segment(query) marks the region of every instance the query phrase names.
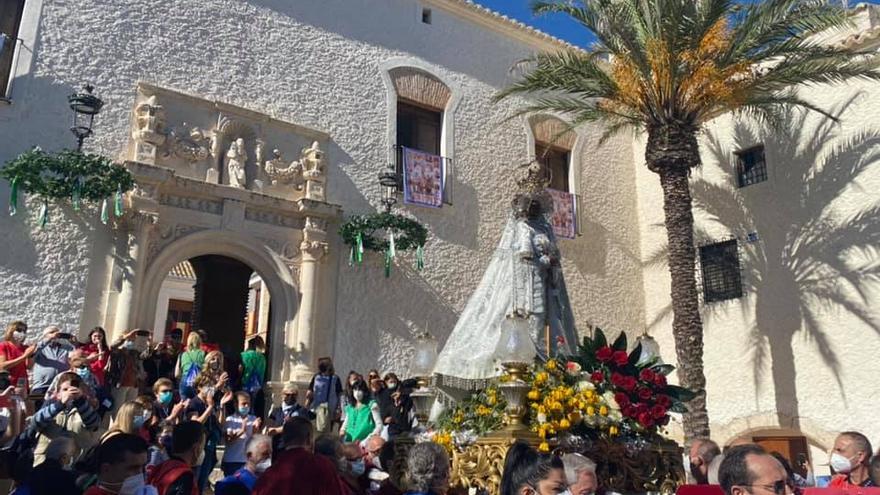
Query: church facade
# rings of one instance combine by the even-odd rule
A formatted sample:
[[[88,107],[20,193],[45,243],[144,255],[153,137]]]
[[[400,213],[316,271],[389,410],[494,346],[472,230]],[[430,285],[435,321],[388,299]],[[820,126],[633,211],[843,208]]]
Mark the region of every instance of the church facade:
[[[592,326],[639,335],[647,328],[659,342],[666,362],[675,362],[669,322],[668,275],[661,261],[664,238],[659,182],[643,167],[643,141],[623,134],[598,147],[601,128],[588,125],[560,136],[558,115],[511,116],[528,103],[516,98],[493,104],[492,95],[515,78],[512,66],[535,51],[565,49],[564,43],[463,0],[415,0],[284,2],[270,0],[148,1],[124,4],[95,0],[74,5],[46,0],[5,0],[20,9],[8,54],[8,81],[0,108],[0,160],[5,161],[35,145],[50,150],[73,147],[66,97],[88,81],[105,103],[85,148],[126,164],[138,180],[122,217],[104,226],[94,206],[75,212],[65,204],[52,204],[48,225],[38,228],[38,203],[31,198],[15,217],[0,215],[0,318],[26,320],[34,328],[55,323],[80,334],[100,325],[115,335],[127,328],[155,326],[162,285],[170,270],[185,260],[211,280],[204,292],[259,275],[271,302],[261,301],[273,382],[308,380],[319,356],[333,356],[339,373],[372,368],[406,373],[416,333],[427,330],[443,344],[488,263],[509,213],[517,168],[538,156],[555,166],[554,187],[576,195],[579,235],[559,242],[575,320],[582,333]],[[793,115],[790,133],[770,133],[725,116],[711,124],[701,144],[705,165],[695,175],[705,326],[710,419],[724,442],[743,436],[802,438],[815,459],[836,431],[853,427],[877,438],[867,387],[878,370],[869,356],[880,339],[872,310],[879,293],[870,284],[876,257],[876,224],[858,215],[877,202],[880,174],[870,170],[876,84],[815,90],[810,94],[842,113],[842,125],[828,125],[817,117]],[[443,204],[437,209],[398,203],[394,209],[418,219],[429,231],[424,270],[417,271],[409,254],[396,258],[390,278],[384,278],[382,255],[367,253],[363,264],[353,266],[336,230],[349,215],[377,211],[384,195],[376,176],[400,161],[400,145],[441,156],[444,176]],[[244,317],[245,304],[199,306],[213,296],[197,290],[193,309],[205,326]],[[874,11],[860,7],[858,31],[839,42],[873,43]],[[10,189],[2,184],[0,198],[5,205]]]

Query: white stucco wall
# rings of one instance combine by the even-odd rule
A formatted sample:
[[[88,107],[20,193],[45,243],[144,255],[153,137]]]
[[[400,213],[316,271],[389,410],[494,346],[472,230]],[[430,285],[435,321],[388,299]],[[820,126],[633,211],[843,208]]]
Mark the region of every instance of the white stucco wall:
[[[435,4],[431,26],[420,23],[420,4],[412,0],[293,2],[270,0],[143,1],[122,3],[95,0],[73,3],[30,0],[25,16],[34,29],[25,41],[26,61],[19,68],[11,107],[0,107],[0,159],[6,160],[35,143],[49,149],[71,145],[65,96],[88,80],[106,103],[87,148],[118,159],[126,148],[135,83],[140,80],[262,112],[330,133],[328,201],[342,205],[347,215],[374,210],[381,195],[375,175],[386,166],[389,146],[386,93],[379,67],[391,59],[412,60],[448,82],[457,91],[451,151],[445,152],[455,160],[454,205],[435,210],[405,207],[431,231],[425,272],[415,273],[410,262],[399,262],[390,281],[383,278],[378,255],[369,256],[363,268],[347,268],[347,254],[334,237],[334,254],[321,267],[335,276],[335,284],[325,283],[318,346],[332,350],[339,370],[378,368],[405,372],[412,333],[427,326],[443,342],[479,279],[500,234],[514,188],[511,171],[529,155],[526,125],[522,119],[504,121],[521,104],[514,100],[493,106],[489,98],[509,80],[508,68],[535,47],[449,14]],[[583,129],[580,192],[587,210],[582,239],[562,242],[565,274],[579,325],[589,321],[614,329],[639,331],[644,319],[637,218],[631,186],[635,179],[629,140],[621,137],[594,151],[599,131]],[[105,285],[91,280],[109,281],[105,259],[88,253],[108,244],[105,227],[82,230],[82,216],[74,215],[69,223],[56,218],[44,232],[33,229],[35,210],[26,215],[0,220],[9,252],[27,255],[0,255],[0,277],[17,282],[0,287],[1,319],[22,318],[34,322],[91,320],[80,315],[100,313],[84,296],[88,291],[100,302]],[[0,185],[0,203],[8,199],[6,184]]]
[[[880,185],[878,124],[880,83],[851,83],[844,87],[805,88],[803,96],[840,117],[839,126],[816,114],[792,113],[783,131],[771,132],[743,119],[722,116],[709,124],[700,140],[703,167],[694,173],[691,183],[696,206],[696,241],[698,245],[734,237],[739,240],[744,298],[703,305],[705,349],[704,358],[708,387],[708,407],[714,435],[723,442],[760,430],[799,430],[826,452],[837,431],[852,429],[865,433],[873,441],[880,439],[880,429],[875,420],[876,399],[872,384],[880,369],[875,356],[880,340],[880,320],[876,311],[880,290],[877,279]],[[666,245],[659,180],[644,167],[644,142],[635,143],[635,152],[642,251],[646,262]],[[669,276],[665,263],[649,264],[644,274],[646,315],[668,361],[675,362],[669,310]],[[764,143],[769,180],[740,189],[736,187],[734,151]],[[749,243],[745,236],[756,231],[760,240]]]

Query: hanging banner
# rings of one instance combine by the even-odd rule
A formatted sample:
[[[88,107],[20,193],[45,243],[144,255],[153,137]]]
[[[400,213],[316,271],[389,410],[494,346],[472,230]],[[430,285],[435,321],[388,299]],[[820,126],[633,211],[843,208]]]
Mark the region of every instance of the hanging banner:
[[[553,201],[554,210],[549,220],[555,235],[560,238],[573,239],[576,237],[577,228],[576,221],[576,209],[575,198],[573,194],[566,192],[547,188],[546,190],[550,195]]]
[[[409,204],[438,208],[442,207],[444,186],[443,182],[444,174],[442,157],[403,147],[403,175],[404,203]]]

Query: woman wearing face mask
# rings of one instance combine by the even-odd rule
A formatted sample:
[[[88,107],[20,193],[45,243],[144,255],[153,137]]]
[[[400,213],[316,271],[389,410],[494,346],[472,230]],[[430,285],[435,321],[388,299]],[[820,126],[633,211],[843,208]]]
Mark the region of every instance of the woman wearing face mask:
[[[210,351],[205,358],[205,365],[201,374],[214,381],[216,392],[224,393],[229,390],[228,384],[229,382],[229,375],[224,369],[224,355],[219,351]]]
[[[23,385],[25,389],[23,393],[27,393],[28,377],[28,360],[33,356],[36,351],[36,345],[24,346],[27,330],[27,325],[22,321],[14,321],[7,326],[3,340],[0,344],[0,370],[8,371],[10,375],[10,383],[15,386]]]
[[[204,459],[197,473],[199,491],[203,493],[208,483],[208,477],[217,463],[217,448],[223,436],[222,426],[225,421],[225,405],[232,400],[233,395],[231,391],[221,392],[217,389],[215,380],[209,374],[203,373],[195,380],[194,386],[198,392],[197,396],[191,399],[184,413],[187,419],[198,422],[205,426],[206,436]]]
[[[343,394],[341,397],[342,414],[341,419],[343,422],[345,418],[345,407],[353,402],[353,386],[362,378],[360,374],[352,370],[349,373],[343,387]]]
[[[221,466],[224,475],[229,476],[244,466],[247,460],[245,447],[252,436],[260,431],[262,424],[262,420],[251,414],[251,397],[246,391],[235,392],[235,400],[236,408],[235,413],[227,417],[224,425],[226,444]]]
[[[123,404],[120,408],[111,426],[110,430],[104,434],[101,441],[117,433],[126,433],[140,436],[152,414],[149,410],[145,409],[141,404],[135,401],[130,401]]]
[[[346,406],[345,419],[340,429],[340,436],[347,442],[359,442],[374,434],[380,434],[382,427],[382,422],[377,403],[371,399],[366,383],[360,380],[352,388],[351,404]]]
[[[550,495],[569,494],[564,471],[564,464],[558,456],[553,455],[541,454],[523,442],[516,442],[507,452],[501,484],[501,495]]]

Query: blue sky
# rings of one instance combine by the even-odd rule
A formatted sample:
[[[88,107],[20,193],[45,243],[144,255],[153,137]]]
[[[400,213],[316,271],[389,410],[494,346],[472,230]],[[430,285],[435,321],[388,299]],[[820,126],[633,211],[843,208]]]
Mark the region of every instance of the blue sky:
[[[587,47],[592,40],[587,30],[566,16],[562,15],[548,15],[537,17],[533,15],[529,6],[531,0],[473,0],[477,3],[537,28],[547,33],[579,46]],[[850,0],[848,5],[852,6],[856,4],[857,0]],[[880,0],[873,0],[866,3],[880,3]]]

